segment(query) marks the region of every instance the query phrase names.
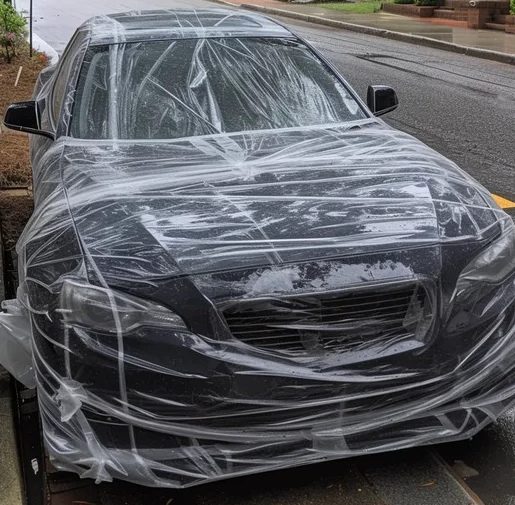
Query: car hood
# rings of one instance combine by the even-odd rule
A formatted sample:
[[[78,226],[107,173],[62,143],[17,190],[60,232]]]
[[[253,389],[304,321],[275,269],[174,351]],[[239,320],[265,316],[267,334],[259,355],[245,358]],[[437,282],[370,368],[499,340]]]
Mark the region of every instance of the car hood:
[[[117,275],[155,277],[200,274],[329,259],[417,248],[439,248],[442,243],[478,239],[494,226],[499,211],[484,188],[450,161],[410,136],[375,122],[365,122],[360,125],[293,129],[198,137],[173,141],[79,141],[65,138],[61,159],[61,177],[64,201],[83,249],[89,258]]]

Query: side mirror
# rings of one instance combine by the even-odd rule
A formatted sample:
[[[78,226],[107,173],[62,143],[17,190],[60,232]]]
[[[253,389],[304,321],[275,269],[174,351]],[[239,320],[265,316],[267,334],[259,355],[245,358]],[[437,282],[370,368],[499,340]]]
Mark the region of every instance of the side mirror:
[[[398,105],[398,98],[395,90],[390,87],[382,85],[376,85],[374,86],[369,86],[367,92],[367,104],[369,108],[375,116],[380,116],[396,109]]]
[[[28,101],[24,102],[19,102],[11,104],[6,111],[4,119],[4,125],[8,128],[33,134],[42,135],[52,139],[54,139],[53,133],[48,132],[41,130],[39,108],[35,101]]]

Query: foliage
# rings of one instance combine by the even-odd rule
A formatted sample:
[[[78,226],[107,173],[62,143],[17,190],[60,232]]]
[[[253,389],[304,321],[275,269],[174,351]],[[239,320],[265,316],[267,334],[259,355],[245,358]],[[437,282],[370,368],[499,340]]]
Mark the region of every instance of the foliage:
[[[381,0],[361,0],[363,1],[350,2],[346,1],[342,2],[327,2],[319,3],[318,6],[321,7],[344,12],[359,14],[373,13],[378,12],[381,8]]]
[[[414,4],[415,2],[415,0],[394,0],[394,3],[399,4]]]
[[[440,5],[440,1],[438,0],[416,0],[415,3],[418,6],[436,6]]]
[[[511,14],[515,15],[515,0],[511,0],[510,4],[511,10]]]
[[[26,20],[13,8],[11,4],[4,0],[0,0],[0,49],[8,63],[9,63],[16,54],[16,49],[24,42]]]

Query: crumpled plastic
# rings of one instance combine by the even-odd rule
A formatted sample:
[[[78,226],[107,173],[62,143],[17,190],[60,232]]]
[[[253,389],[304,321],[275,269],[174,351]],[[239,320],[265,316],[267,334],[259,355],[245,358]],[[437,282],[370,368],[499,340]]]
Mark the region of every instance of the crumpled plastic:
[[[0,316],[0,353],[2,365],[13,375],[28,388],[34,388],[36,384],[32,361],[31,341],[32,337],[29,315],[19,303],[17,300],[7,300],[2,302],[2,306],[3,312]]]
[[[372,117],[347,85],[326,74],[327,66],[285,29],[258,16],[222,11],[177,13],[135,13],[93,19],[77,32],[59,67],[45,71],[34,94],[42,108],[42,127],[56,126],[59,139],[31,138],[35,211],[18,243],[20,286],[17,300],[3,303],[7,313],[0,315],[0,360],[22,383],[37,387],[46,449],[55,467],[101,482],[119,478],[147,486],[183,487],[225,478],[322,461],[471,437],[515,402],[515,235],[513,223],[482,186],[451,162],[418,141]]]

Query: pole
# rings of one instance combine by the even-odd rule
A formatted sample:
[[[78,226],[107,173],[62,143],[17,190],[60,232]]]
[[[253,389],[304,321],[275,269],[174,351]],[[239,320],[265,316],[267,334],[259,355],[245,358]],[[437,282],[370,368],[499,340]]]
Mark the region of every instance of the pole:
[[[30,57],[32,57],[33,51],[32,47],[33,45],[33,0],[30,0],[29,15],[30,19],[29,20],[29,41],[30,49],[29,47]]]

